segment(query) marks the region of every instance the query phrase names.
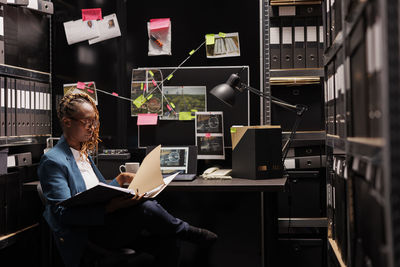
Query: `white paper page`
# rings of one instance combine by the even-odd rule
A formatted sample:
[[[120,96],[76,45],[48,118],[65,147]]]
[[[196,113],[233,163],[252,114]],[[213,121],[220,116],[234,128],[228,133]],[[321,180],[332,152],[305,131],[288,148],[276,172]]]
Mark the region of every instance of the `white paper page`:
[[[67,40],[67,41],[69,45],[79,42],[95,38],[100,36],[100,33],[98,27],[98,21],[86,21],[79,20],[75,21],[69,21],[64,23],[64,27]]]
[[[19,90],[17,90],[17,104],[16,102],[17,109],[20,109],[21,107],[21,91]]]
[[[302,26],[300,27],[295,27],[295,42],[304,42],[304,27]]]
[[[317,42],[317,27],[315,26],[307,26],[307,42]]]
[[[12,89],[11,92],[11,107],[14,108],[15,108],[16,104],[15,106],[16,103],[14,102],[16,101],[15,98],[15,93],[16,93],[14,89]]]
[[[0,35],[3,36],[4,36],[4,27],[3,18],[1,15],[0,20]]]
[[[292,27],[282,27],[282,44],[292,44]]]
[[[163,179],[165,183],[152,190],[146,193],[144,197],[147,198],[153,198],[157,196],[174,178],[180,173],[178,172],[176,172],[176,173]]]
[[[5,89],[3,88],[1,88],[1,107],[5,107]]]
[[[270,44],[280,44],[280,40],[279,35],[280,37],[279,31],[279,27],[271,27],[270,30]]]
[[[29,3],[27,7],[31,9],[39,10],[38,9],[38,0],[29,0]]]
[[[90,45],[98,42],[113,38],[120,36],[121,36],[121,34],[116,14],[113,14],[106,16],[100,21],[97,22],[100,36],[89,40]]]
[[[296,14],[296,7],[294,6],[280,6],[279,9],[279,16],[295,16]]]

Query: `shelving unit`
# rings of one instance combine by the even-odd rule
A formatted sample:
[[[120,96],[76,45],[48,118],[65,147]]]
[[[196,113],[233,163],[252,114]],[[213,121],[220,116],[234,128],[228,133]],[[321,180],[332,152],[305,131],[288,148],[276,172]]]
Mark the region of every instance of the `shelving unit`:
[[[264,73],[269,80],[264,86],[264,91],[291,104],[303,104],[310,108],[305,114],[291,144],[286,161],[289,176],[287,192],[278,195],[280,206],[278,213],[280,230],[279,239],[281,253],[286,253],[287,261],[282,262],[282,267],[295,265],[324,266],[325,258],[327,221],[325,207],[325,149],[326,134],[323,123],[323,85],[324,69],[320,67],[323,61],[318,56],[320,52],[320,43],[316,41],[314,50],[306,50],[311,43],[306,43],[307,32],[307,25],[315,30],[315,35],[319,30],[319,23],[321,22],[320,1],[277,1],[271,0],[264,9],[269,16],[265,18],[264,27],[268,27],[264,36]],[[296,114],[282,109],[273,104],[269,103],[264,109],[264,124],[280,124],[283,130],[282,135],[284,143],[288,139]],[[283,26],[291,33],[292,47],[285,51],[285,55],[292,58],[292,64],[282,63],[284,52],[280,50],[280,66],[288,66],[288,68],[276,68],[276,65],[272,66],[274,53],[277,53],[276,43],[273,48],[265,43],[271,41],[270,27],[279,28],[280,49],[283,47]],[[299,54],[294,52],[295,29],[296,25],[303,28],[304,46],[302,51],[298,50]],[[293,14],[293,10],[304,20],[302,24],[295,24],[295,19],[299,17]],[[291,255],[292,247],[299,246],[296,255]],[[281,15],[286,7],[292,15]],[[302,55],[295,65],[295,55],[301,56]],[[308,253],[313,254],[313,258],[307,257]],[[294,263],[294,258],[298,259],[298,262]],[[315,41],[320,40],[317,35]],[[317,67],[311,67],[313,63]],[[304,236],[305,232],[310,234]],[[273,54],[271,49],[275,49]]]
[[[326,137],[327,167],[327,186],[328,240],[328,266],[400,266],[399,244],[395,243],[400,233],[398,211],[400,204],[394,196],[399,194],[400,186],[398,179],[400,173],[399,162],[399,98],[399,24],[392,21],[398,21],[398,2],[390,0],[357,1],[325,0],[323,4],[324,8],[324,26],[325,36],[328,40],[324,50],[325,90],[327,97],[325,101],[327,133]],[[342,26],[340,31],[330,26],[338,24]]]

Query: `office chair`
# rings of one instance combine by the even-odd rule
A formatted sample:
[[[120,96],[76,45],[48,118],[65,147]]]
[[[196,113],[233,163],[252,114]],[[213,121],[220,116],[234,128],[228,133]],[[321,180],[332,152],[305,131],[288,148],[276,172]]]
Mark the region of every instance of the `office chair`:
[[[89,241],[88,245],[81,262],[81,266],[91,266],[95,267],[102,266],[126,266],[124,265],[133,262],[133,258],[139,258],[137,262],[148,264],[146,263],[150,260],[142,257],[138,257],[138,253],[132,249],[126,248],[115,250],[111,250],[107,248],[102,247]],[[37,186],[37,191],[41,201],[44,206],[47,201],[43,193],[40,181]],[[51,258],[52,254],[54,239],[54,234],[49,227],[50,234],[49,249]],[[51,259],[48,261],[51,263]]]

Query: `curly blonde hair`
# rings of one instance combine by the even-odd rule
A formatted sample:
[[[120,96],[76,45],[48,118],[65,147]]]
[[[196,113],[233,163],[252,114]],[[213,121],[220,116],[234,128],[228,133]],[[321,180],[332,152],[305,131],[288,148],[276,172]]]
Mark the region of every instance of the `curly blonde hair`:
[[[84,103],[88,103],[92,106],[95,113],[95,118],[98,122],[99,118],[99,113],[95,104],[92,98],[88,94],[84,93],[72,93],[64,96],[61,100],[58,106],[57,111],[57,115],[61,125],[63,126],[62,120],[64,117],[69,118],[73,118],[77,112],[78,106]],[[99,138],[99,128],[100,124],[98,124],[94,130],[91,138],[87,141],[82,143],[81,149],[80,154],[81,152],[81,158],[84,154],[88,158],[88,154],[98,149],[98,142],[102,142]]]

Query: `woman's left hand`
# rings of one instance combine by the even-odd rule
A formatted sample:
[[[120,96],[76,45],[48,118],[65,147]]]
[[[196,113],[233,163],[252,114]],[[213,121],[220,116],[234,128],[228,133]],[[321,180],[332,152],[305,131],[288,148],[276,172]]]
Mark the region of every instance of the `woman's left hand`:
[[[126,184],[132,183],[130,182],[134,179],[135,175],[134,173],[122,172],[124,173],[120,173],[116,178],[117,181],[121,187],[125,184],[128,183]]]

